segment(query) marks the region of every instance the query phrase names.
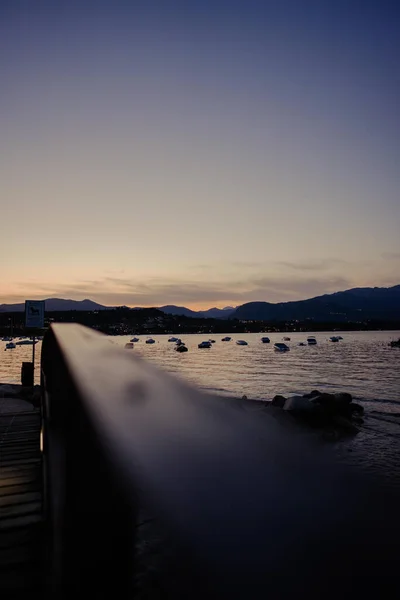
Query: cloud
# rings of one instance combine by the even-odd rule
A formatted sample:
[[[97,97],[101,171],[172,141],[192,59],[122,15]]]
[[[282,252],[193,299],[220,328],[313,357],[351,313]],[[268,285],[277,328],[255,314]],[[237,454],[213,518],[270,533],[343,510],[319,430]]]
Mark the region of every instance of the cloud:
[[[324,259],[308,261],[298,261],[294,262],[288,261],[280,261],[276,264],[293,270],[300,271],[322,271],[330,269],[338,266],[342,267],[349,264],[347,261],[341,259],[333,258],[328,258]]]
[[[219,282],[184,280],[170,280],[155,278],[142,282],[131,278],[115,277],[107,277],[97,280],[84,280],[72,285],[68,284],[57,285],[42,283],[35,286],[36,292],[29,295],[33,298],[60,297],[78,299],[89,298],[107,305],[158,306],[169,304],[196,306],[238,304],[256,300],[274,302],[297,300],[352,287],[353,281],[342,277],[320,277],[302,278],[298,276],[283,276],[253,275],[239,280],[233,277],[230,281]],[[3,301],[16,301],[13,297]]]

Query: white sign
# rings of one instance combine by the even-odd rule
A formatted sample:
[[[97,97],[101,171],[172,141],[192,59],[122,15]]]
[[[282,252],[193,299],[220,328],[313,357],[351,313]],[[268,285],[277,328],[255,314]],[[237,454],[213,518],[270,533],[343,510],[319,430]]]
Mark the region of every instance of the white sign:
[[[44,323],[45,301],[29,300],[25,300],[25,326],[28,328],[44,328]]]

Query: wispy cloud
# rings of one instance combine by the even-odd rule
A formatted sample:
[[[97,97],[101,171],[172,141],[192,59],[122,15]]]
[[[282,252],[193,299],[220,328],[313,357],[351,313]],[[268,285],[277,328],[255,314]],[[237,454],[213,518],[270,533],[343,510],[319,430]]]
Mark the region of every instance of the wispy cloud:
[[[158,306],[166,304],[184,304],[189,306],[238,304],[256,300],[275,302],[300,299],[351,287],[351,280],[339,277],[323,278],[273,277],[265,275],[249,277],[242,280],[234,279],[221,283],[184,280],[167,281],[160,278],[154,278],[144,283],[130,278],[114,277],[106,277],[102,279],[81,281],[73,285],[65,284],[58,285],[42,283],[36,287],[36,293],[30,296],[38,298],[59,296],[77,299],[90,298],[108,305],[151,306]],[[16,300],[12,298],[3,298],[4,302]]]
[[[305,261],[279,261],[277,264],[283,267],[298,271],[322,271],[327,270],[338,267],[342,267],[349,264],[347,261],[341,259],[333,258],[325,258],[325,259]]]

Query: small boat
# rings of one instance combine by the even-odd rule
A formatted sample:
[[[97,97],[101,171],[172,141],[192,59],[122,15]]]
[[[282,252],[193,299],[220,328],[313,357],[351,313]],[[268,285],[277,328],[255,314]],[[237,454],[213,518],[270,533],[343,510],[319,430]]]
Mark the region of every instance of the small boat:
[[[291,338],[289,337],[283,337],[283,341],[291,341]]]
[[[215,342],[215,340],[211,339],[209,340],[211,344],[214,344]]]
[[[316,345],[317,343],[315,336],[309,336],[307,339],[308,346],[309,345]]]
[[[236,343],[237,345],[246,346],[249,344],[244,340],[237,340]]]
[[[178,338],[174,337],[170,337],[168,340],[168,342],[177,342],[178,340]]]
[[[125,349],[132,349],[134,348],[134,344],[131,342],[127,342],[125,345]]]
[[[177,346],[181,346],[184,345],[184,341],[183,343],[181,339],[177,339],[176,344]]]
[[[338,338],[338,340],[343,340],[343,337],[341,336],[337,336]]]
[[[188,350],[188,349],[183,342],[179,346],[178,344],[175,350],[180,353],[187,352]]]
[[[152,338],[148,338],[145,343],[148,344],[154,344],[155,342],[156,341]]]
[[[135,337],[133,337],[130,341],[130,342],[135,343],[139,342],[140,341],[139,338]]]
[[[339,337],[335,336],[332,336],[329,338],[331,342],[339,342]]]
[[[270,343],[270,338],[268,337],[262,337],[261,339],[262,343]]]
[[[301,346],[305,346],[307,345],[303,342],[301,342],[297,345]]]
[[[396,347],[400,348],[400,337],[398,340],[394,340],[390,342],[390,347]]]
[[[14,349],[16,348],[16,344],[13,342],[8,342],[6,345],[6,349]]]
[[[221,339],[223,340],[220,341],[224,342],[228,342],[231,341],[232,338],[228,336]]]
[[[8,342],[13,340],[13,338],[9,336],[4,336],[2,339],[2,341]]]
[[[209,341],[204,341],[198,344],[198,348],[211,348],[212,346],[211,342]]]
[[[16,345],[20,346],[27,345],[35,345],[37,344],[39,340],[34,340],[36,341],[30,340],[22,340],[17,342],[16,341]]]
[[[274,350],[277,351],[282,352],[286,352],[290,350],[289,346],[288,346],[284,343],[275,343],[274,346]]]

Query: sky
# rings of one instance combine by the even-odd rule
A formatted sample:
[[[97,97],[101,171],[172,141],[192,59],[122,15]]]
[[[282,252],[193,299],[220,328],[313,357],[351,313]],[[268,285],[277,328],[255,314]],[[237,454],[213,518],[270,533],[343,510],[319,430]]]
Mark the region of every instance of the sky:
[[[274,302],[300,299],[359,286],[390,286],[400,283],[400,8],[394,0],[290,0],[82,1],[0,0],[0,304],[47,297],[89,298],[105,304],[136,306],[184,305],[195,309],[239,304],[256,299]]]

